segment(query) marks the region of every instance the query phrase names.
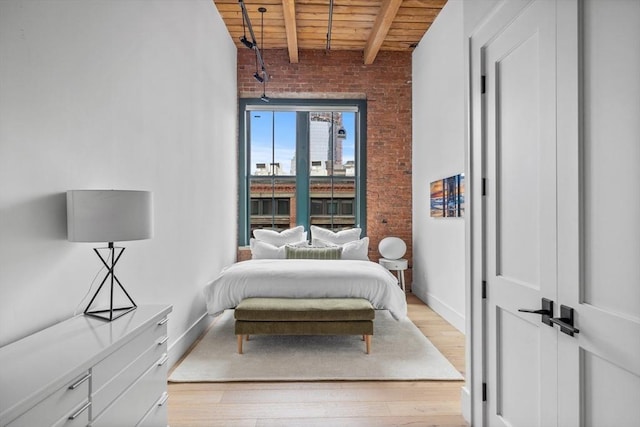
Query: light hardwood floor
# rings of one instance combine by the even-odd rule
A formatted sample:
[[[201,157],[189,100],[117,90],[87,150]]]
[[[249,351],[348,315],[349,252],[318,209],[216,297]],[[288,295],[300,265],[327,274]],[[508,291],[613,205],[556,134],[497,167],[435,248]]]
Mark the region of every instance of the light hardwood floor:
[[[319,426],[344,427],[420,426],[467,427],[461,413],[460,398],[463,381],[340,381],[336,382],[169,383],[168,388],[170,397],[168,403],[169,423],[171,427],[208,427]],[[409,317],[451,363],[464,375],[464,336],[413,295],[407,295]]]

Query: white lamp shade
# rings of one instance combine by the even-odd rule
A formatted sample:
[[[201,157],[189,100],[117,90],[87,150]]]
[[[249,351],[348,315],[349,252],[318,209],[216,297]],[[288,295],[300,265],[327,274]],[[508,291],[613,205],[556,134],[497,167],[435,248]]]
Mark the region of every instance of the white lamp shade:
[[[80,242],[111,242],[150,239],[153,234],[152,192],[147,191],[113,190],[69,190],[67,194],[67,233],[69,241]]]
[[[405,242],[401,239],[397,237],[386,237],[380,241],[378,248],[379,252],[384,258],[393,260],[402,258],[406,252],[406,246]]]

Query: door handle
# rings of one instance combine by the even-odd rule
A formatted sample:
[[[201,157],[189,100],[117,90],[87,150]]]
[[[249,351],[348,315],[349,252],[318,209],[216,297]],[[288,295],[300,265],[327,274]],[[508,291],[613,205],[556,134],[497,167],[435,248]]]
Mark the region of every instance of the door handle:
[[[545,309],[534,310],[528,309],[520,309],[517,311],[521,312],[537,314],[546,315],[551,315],[550,311]]]
[[[552,315],[553,317],[553,308],[554,302],[551,300],[542,297],[541,302],[541,309],[536,310],[528,309],[519,309],[518,311],[520,312],[538,314],[542,315],[541,321],[547,325],[553,327],[551,320]]]
[[[552,324],[555,324],[561,327],[561,332],[562,332],[570,336],[574,336],[574,334],[579,334],[580,330],[574,327],[574,312],[573,308],[561,304],[560,309],[560,318],[551,318],[549,319]]]

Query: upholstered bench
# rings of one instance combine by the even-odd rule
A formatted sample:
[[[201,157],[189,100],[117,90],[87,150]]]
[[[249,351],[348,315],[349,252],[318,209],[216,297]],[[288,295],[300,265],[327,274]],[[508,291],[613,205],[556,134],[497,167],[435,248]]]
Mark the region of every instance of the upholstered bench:
[[[366,344],[366,353],[369,354],[371,349],[371,337],[373,333],[373,320],[375,316],[375,311],[369,300],[358,298],[319,298],[305,299],[283,298],[250,298],[242,300],[235,310],[235,332],[238,344],[238,353],[243,354],[243,335],[248,340],[250,335],[361,335]]]

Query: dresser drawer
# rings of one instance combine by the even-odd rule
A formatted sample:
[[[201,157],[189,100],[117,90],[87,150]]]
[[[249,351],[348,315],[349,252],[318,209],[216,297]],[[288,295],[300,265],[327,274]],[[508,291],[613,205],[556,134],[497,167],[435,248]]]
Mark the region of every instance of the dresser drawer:
[[[161,319],[157,322],[152,325],[151,329],[151,333],[155,336],[165,336],[167,335],[167,331],[168,315],[167,315]]]
[[[153,343],[143,352],[135,352],[135,358],[128,359],[131,363],[118,373],[99,389],[92,394],[92,411],[93,417],[97,417],[120,395],[133,383],[161,358],[167,351],[166,341],[160,340]],[[108,362],[112,358],[107,358],[105,362]]]
[[[160,397],[153,406],[136,427],[167,427],[167,407],[168,393],[164,391]]]
[[[67,418],[74,413],[78,408],[82,407],[88,402],[89,392],[89,381],[90,376],[88,372],[83,373],[44,399],[34,406],[27,412],[9,423],[7,427],[29,427],[47,425],[56,425],[63,419]],[[83,412],[86,420],[88,411]]]
[[[68,415],[66,415],[51,427],[86,427],[89,422],[89,410],[90,404],[87,399],[83,404]]]
[[[92,389],[94,393],[99,391],[105,386],[134,360],[152,346],[163,340],[167,333],[167,327],[166,323],[162,325],[155,324],[146,329],[140,334],[98,363],[92,369]]]
[[[92,427],[107,427],[136,425],[147,413],[153,405],[157,404],[160,395],[166,390],[167,374],[167,355],[165,354],[155,362],[151,368],[128,389],[91,424]]]

